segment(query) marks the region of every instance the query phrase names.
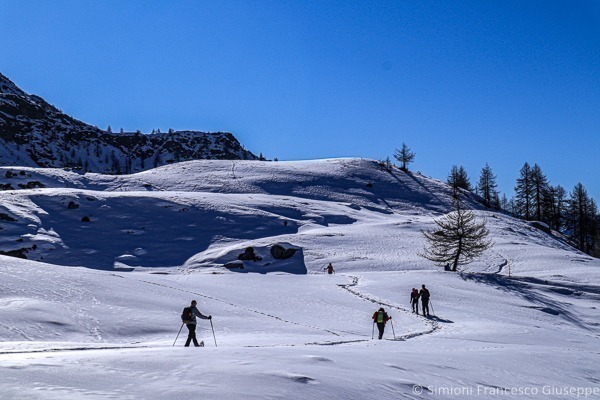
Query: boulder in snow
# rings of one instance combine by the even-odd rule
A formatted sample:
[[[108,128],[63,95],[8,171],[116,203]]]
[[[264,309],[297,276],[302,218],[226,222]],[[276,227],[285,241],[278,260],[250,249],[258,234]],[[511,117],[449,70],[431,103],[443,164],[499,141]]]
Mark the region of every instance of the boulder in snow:
[[[297,249],[293,248],[287,248],[287,249],[281,245],[277,244],[276,244],[271,247],[270,252],[274,259],[286,259],[291,257],[295,254]]]

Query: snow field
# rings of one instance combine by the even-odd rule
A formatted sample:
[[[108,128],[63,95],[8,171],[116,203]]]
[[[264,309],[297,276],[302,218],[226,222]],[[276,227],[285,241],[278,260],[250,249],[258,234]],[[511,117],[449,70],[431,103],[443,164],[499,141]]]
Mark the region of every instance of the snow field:
[[[223,399],[462,399],[473,398],[550,399],[585,398],[564,394],[564,388],[592,390],[598,387],[598,341],[599,261],[582,254],[524,222],[483,210],[476,212],[488,221],[495,247],[459,273],[443,272],[418,256],[425,243],[421,234],[450,204],[446,185],[420,176],[391,175],[378,170],[369,160],[329,160],[297,163],[192,162],[169,166],[130,176],[77,175],[56,170],[27,170],[54,187],[0,193],[1,211],[17,221],[2,221],[1,248],[38,245],[26,254],[43,262],[0,256],[0,399],[169,399],[192,398]],[[214,346],[210,321],[198,321],[198,338],[206,343],[206,348],[184,348],[186,327],[172,347],[181,325],[179,314],[195,298],[201,312],[212,315],[218,347]],[[409,292],[425,283],[432,294],[431,320],[410,313]],[[220,263],[234,258],[248,246],[254,246],[264,259],[258,263],[245,262],[244,273],[226,270]],[[385,330],[385,340],[372,340],[371,314],[382,305],[394,317]],[[275,243],[287,243],[302,250],[286,261],[270,259],[267,248]],[[337,274],[325,275],[322,268],[332,261]],[[79,208],[67,209],[69,201],[78,202]],[[80,220],[85,214],[92,218],[88,224]]]

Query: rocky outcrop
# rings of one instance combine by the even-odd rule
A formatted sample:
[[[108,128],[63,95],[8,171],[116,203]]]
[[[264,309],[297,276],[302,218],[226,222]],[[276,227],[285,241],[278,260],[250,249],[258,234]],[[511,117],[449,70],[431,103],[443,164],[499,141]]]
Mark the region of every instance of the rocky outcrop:
[[[278,244],[276,244],[271,247],[270,252],[274,259],[286,259],[291,257],[296,253],[297,249],[293,248],[286,248]]]
[[[246,150],[231,133],[223,132],[212,133],[192,131],[184,131],[154,132],[150,135],[139,132],[127,132],[115,133],[97,128],[70,117],[38,96],[27,94],[2,74],[0,74],[0,165],[12,165],[36,167],[67,167],[92,172],[121,174],[138,172],[171,163],[199,159],[239,159],[250,160],[259,159],[254,154]]]

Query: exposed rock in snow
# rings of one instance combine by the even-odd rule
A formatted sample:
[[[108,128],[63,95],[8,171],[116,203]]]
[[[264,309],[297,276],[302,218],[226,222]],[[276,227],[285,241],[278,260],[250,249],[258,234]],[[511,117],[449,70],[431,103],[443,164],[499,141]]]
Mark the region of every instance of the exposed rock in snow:
[[[237,159],[256,160],[256,156],[243,148],[236,138],[230,133],[221,132],[213,133],[190,131],[170,131],[166,133],[143,134],[139,132],[112,133],[102,130],[70,117],[38,96],[29,95],[0,73],[0,165],[10,165],[40,167],[67,167],[83,171],[117,174],[127,174],[177,162],[196,159]]]

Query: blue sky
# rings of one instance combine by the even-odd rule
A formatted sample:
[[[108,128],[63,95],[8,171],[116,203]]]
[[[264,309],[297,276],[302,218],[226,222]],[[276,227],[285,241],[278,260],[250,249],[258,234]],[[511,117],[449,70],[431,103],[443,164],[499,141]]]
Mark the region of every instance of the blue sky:
[[[499,189],[511,197],[519,170],[525,162],[538,163],[553,184],[561,184],[569,191],[580,181],[592,196],[600,202],[600,2],[589,0],[551,1],[286,1],[216,1],[0,0],[0,71],[27,92],[37,94],[76,118],[102,128],[149,131],[156,129],[231,131],[250,151],[285,160],[343,157],[387,158],[404,142],[418,155],[411,169],[444,180],[453,164],[465,166],[473,184],[487,161],[498,177]]]

